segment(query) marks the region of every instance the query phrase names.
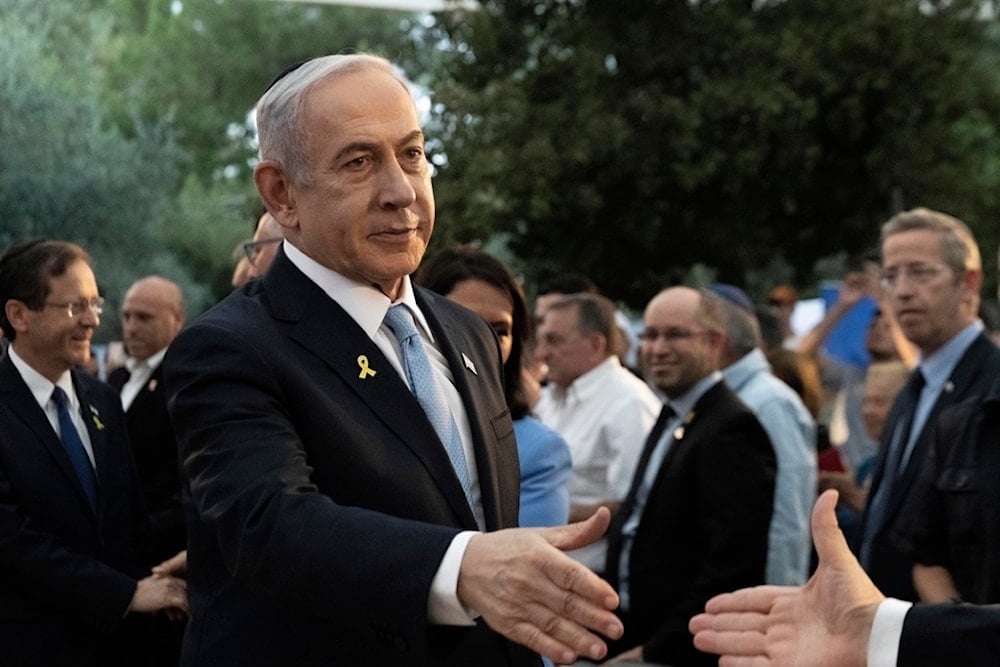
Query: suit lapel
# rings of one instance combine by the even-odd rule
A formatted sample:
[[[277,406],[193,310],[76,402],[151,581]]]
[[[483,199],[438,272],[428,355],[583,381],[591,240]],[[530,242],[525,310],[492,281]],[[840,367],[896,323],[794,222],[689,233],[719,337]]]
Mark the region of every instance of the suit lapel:
[[[286,322],[289,337],[319,359],[352,391],[364,402],[375,416],[390,430],[420,459],[463,524],[471,528],[476,526],[473,514],[446,452],[423,410],[393,366],[377,346],[345,311],[302,273],[281,253],[263,281],[265,290],[273,293],[272,314],[277,320]]]
[[[482,505],[488,528],[498,528],[501,524],[501,506],[500,491],[494,474],[500,467],[496,451],[486,443],[495,442],[495,438],[487,437],[486,426],[494,415],[486,414],[478,399],[485,393],[480,390],[473,391],[473,384],[482,382],[484,378],[493,377],[488,369],[499,364],[499,349],[494,360],[481,358],[476,352],[479,348],[470,337],[470,331],[465,327],[459,326],[440,309],[433,306],[441,297],[420,288],[415,288],[417,300],[433,332],[437,346],[445,357],[466,410],[472,436]]]
[[[896,484],[886,515],[891,516],[899,510],[908,496],[910,488],[918,478],[933,437],[935,424],[942,411],[974,394],[978,376],[982,372],[984,359],[992,343],[981,335],[970,346],[962,356],[951,373],[930,411],[915,443],[910,457]],[[884,468],[885,462],[880,461]]]
[[[83,421],[86,426],[94,457],[95,467],[98,486],[98,509],[104,505],[105,495],[102,491],[102,475],[108,468],[115,454],[109,449],[116,445],[110,441],[109,434],[105,421],[111,417],[106,407],[80,378],[77,372],[73,370],[73,377],[74,387],[80,402],[80,409]],[[118,443],[118,446],[124,447],[125,443]]]
[[[681,415],[681,422],[674,434],[674,440],[664,459],[651,492],[654,493],[665,471],[669,470],[675,459],[686,454],[698,440],[700,427],[704,416],[719,399],[724,388],[724,383],[720,381],[708,389],[696,402],[692,409],[685,415]]]
[[[155,400],[158,396],[159,392],[163,391],[162,378],[162,362],[153,371],[143,387],[139,391],[126,412],[126,416],[134,411],[141,415],[147,404]]]
[[[37,443],[24,443],[24,447],[35,447],[48,453],[73,489],[80,503],[88,509],[90,515],[95,516],[86,495],[64,447],[44,412],[39,406],[31,392],[9,358],[5,357],[0,363],[0,396],[13,415],[35,434]]]

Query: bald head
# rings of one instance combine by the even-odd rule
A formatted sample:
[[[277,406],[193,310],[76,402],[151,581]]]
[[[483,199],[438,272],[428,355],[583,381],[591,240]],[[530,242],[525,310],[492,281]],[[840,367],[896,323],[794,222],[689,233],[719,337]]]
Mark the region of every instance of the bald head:
[[[278,252],[279,245],[283,238],[282,228],[276,219],[266,211],[260,218],[253,238],[254,248],[253,258],[248,269],[247,280],[263,275],[271,265]]]
[[[670,398],[676,398],[684,394],[698,382],[718,369],[723,341],[721,316],[718,298],[708,292],[684,287],[673,287],[662,291],[652,299],[645,310],[640,352],[649,378]]]
[[[148,276],[135,282],[126,293],[122,309],[122,319],[124,342],[129,355],[140,361],[144,361],[166,347],[182,328],[185,319],[182,292],[179,286],[174,282],[159,276]]]

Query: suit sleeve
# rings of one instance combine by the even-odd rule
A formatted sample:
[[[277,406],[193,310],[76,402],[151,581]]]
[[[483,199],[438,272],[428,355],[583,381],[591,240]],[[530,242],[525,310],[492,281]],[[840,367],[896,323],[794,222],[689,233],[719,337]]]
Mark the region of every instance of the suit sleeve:
[[[262,336],[247,336],[228,325],[201,324],[184,331],[171,345],[165,364],[165,379],[171,396],[170,409],[177,435],[187,492],[190,558],[192,570],[217,557],[222,571],[205,575],[229,577],[261,597],[335,621],[342,617],[384,619],[419,637],[425,632],[429,586],[456,529],[403,519],[356,506],[339,505],[315,484],[309,446],[335,448],[365,457],[365,442],[344,443],[349,437],[333,415],[317,429],[318,416],[308,424],[296,423],[309,411],[316,414],[336,408],[316,388],[314,405],[303,405],[302,396],[289,393],[289,388],[310,370],[296,367],[291,381],[286,370],[294,360],[282,357],[283,348],[265,347]],[[320,432],[328,443],[304,442],[301,432]],[[391,489],[371,489],[371,493],[391,493]],[[339,415],[341,421],[358,416]]]
[[[1000,651],[1000,606],[946,605],[914,605],[906,615],[899,647],[897,667],[935,667],[959,662],[968,667],[983,667],[996,664]]]
[[[9,471],[7,457],[11,450],[4,448],[4,454],[0,461],[0,610],[17,608],[16,614],[33,615],[24,606],[25,601],[37,607],[37,613],[47,614],[56,610],[88,623],[97,629],[109,630],[117,626],[124,618],[136,587],[136,579],[90,555],[70,547],[31,512],[26,511],[19,497],[19,493],[44,494],[50,506],[55,507],[72,489],[17,489]],[[15,423],[13,419],[4,419],[9,426]],[[88,520],[81,514],[80,521]],[[67,502],[76,503],[71,497]],[[7,437],[16,435],[8,432]]]

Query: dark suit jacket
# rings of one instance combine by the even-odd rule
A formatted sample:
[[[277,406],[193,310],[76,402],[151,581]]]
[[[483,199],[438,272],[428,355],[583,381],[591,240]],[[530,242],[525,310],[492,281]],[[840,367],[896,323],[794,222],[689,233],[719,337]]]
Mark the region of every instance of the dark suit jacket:
[[[900,539],[905,541],[906,553],[918,563],[941,566],[949,570],[963,601],[979,604],[1000,604],[1000,461],[1000,379],[988,396],[965,401],[942,412],[937,424],[934,440],[920,478],[900,521]]]
[[[431,581],[450,542],[460,530],[476,530],[474,518],[446,454],[423,410],[387,359],[347,313],[280,253],[266,276],[236,291],[188,327],[171,345],[164,363],[171,413],[180,444],[189,542],[189,593],[192,610],[182,658],[186,665],[486,665],[537,664],[539,658],[501,638],[482,623],[469,629],[428,625],[427,604]],[[486,521],[490,530],[517,525],[519,467],[513,428],[502,390],[498,343],[482,319],[439,296],[417,288],[418,299],[448,362],[469,414]],[[374,376],[362,373],[362,354]]]
[[[960,664],[964,667],[993,667],[1000,661],[1000,606],[944,605],[916,605],[907,612],[904,622],[897,661],[898,667],[938,667],[942,665]]]
[[[0,361],[0,665],[115,664],[107,655],[114,631],[120,626],[135,589],[138,569],[132,543],[144,517],[138,485],[128,447],[120,400],[114,390],[82,373],[72,373],[94,451],[99,485],[97,513],[92,510],[60,440],[9,358]]]
[[[152,373],[149,380],[138,393],[125,414],[129,438],[143,496],[150,519],[153,552],[150,557],[152,561],[159,562],[185,548],[185,529],[180,497],[180,485],[176,437],[169,417],[161,363]],[[108,378],[108,383],[119,392],[128,379],[128,371],[123,367],[115,370]]]
[[[917,439],[906,467],[895,483],[882,527],[871,535],[866,534],[867,508],[863,520],[859,543],[870,538],[872,542],[871,562],[868,566],[868,574],[879,589],[888,596],[906,600],[915,600],[917,596],[912,581],[913,560],[906,552],[907,548],[895,535],[899,518],[924,465],[933,436],[934,428],[941,411],[966,399],[986,393],[1000,373],[1000,350],[986,337],[981,335],[973,342],[954,369],[945,388],[931,410]],[[886,473],[885,469],[888,447],[897,423],[902,416],[898,399],[885,423],[880,451],[869,493],[869,502],[873,498]]]
[[[699,399],[680,439],[674,441],[658,472],[634,538],[629,563],[630,607],[626,616],[626,636],[614,645],[617,652],[642,643],[646,661],[670,664],[716,664],[718,657],[696,651],[687,625],[690,618],[704,609],[705,602],[715,594],[764,583],[777,460],[768,436],[753,414],[721,380]],[[622,526],[633,510],[636,492],[651,453],[664,428],[660,419],[648,438],[630,490],[610,530],[606,575],[617,590]]]

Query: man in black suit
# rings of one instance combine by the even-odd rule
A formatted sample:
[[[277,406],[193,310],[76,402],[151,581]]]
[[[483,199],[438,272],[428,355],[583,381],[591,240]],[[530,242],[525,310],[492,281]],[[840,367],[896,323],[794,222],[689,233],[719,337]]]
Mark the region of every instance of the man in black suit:
[[[670,664],[715,664],[715,657],[697,651],[687,628],[688,621],[715,593],[764,582],[777,462],[770,440],[756,417],[725,384],[718,369],[724,340],[721,308],[714,294],[685,287],[668,288],[652,299],[645,311],[640,351],[647,376],[669,399],[648,438],[630,489],[610,531],[606,574],[620,594],[625,637],[611,645],[609,654],[621,653],[619,658]]]
[[[907,338],[918,346],[922,357],[907,386],[899,393],[886,423],[859,538],[859,560],[877,586],[888,595],[905,600],[917,599],[912,577],[914,563],[896,534],[906,505],[926,459],[937,419],[943,409],[986,392],[1000,372],[1000,351],[983,333],[983,324],[977,319],[979,293],[983,277],[979,249],[971,232],[963,222],[939,212],[921,208],[899,213],[883,225],[881,246],[883,281],[895,316]]]
[[[866,575],[850,551],[836,521],[837,492],[829,489],[818,498],[812,514],[813,538],[820,564],[807,585],[795,587],[760,586],[721,595],[707,601],[705,612],[691,619],[690,628],[698,648],[735,660],[774,667],[812,665],[886,667],[936,667],[957,662],[969,667],[995,666],[1000,650],[1000,606],[975,606],[962,604],[916,605],[885,597]]]
[[[259,665],[537,665],[539,651],[559,662],[602,657],[607,649],[597,633],[618,637],[622,629],[612,610],[618,601],[611,587],[560,551],[596,541],[610,520],[606,508],[581,524],[556,528],[493,531],[517,525],[519,472],[513,429],[501,386],[499,346],[488,325],[479,316],[412,284],[409,278],[423,255],[434,221],[433,197],[422,132],[408,85],[381,57],[353,55],[316,58],[287,73],[271,86],[256,106],[261,159],[254,172],[258,191],[286,238],[267,274],[239,289],[180,333],[168,350],[165,366],[171,413],[180,444],[189,547],[188,575],[192,609],[181,662],[188,665],[219,664]]]
[[[913,576],[915,586],[922,602],[942,602],[960,600],[981,604],[1000,604],[1000,486],[997,482],[1000,477],[1000,376],[984,396],[970,399],[943,412],[938,422],[928,457],[901,522],[900,533],[908,552],[915,561]],[[1000,253],[996,263],[1000,269]]]
[[[0,362],[0,665],[131,665],[129,638],[122,628],[127,615],[186,605],[183,583],[170,577],[142,576],[139,534],[145,520],[119,398],[110,388],[75,369],[89,361],[90,342],[103,305],[87,255],[76,245],[54,241],[34,241],[10,248],[0,259],[0,324],[11,341],[8,356]]]
[[[147,276],[137,281],[126,291],[122,307],[122,326],[125,349],[129,355],[124,366],[114,370],[108,378],[108,383],[120,392],[131,446],[147,510],[150,516],[152,535],[159,559],[165,559],[185,548],[184,519],[180,504],[180,485],[177,455],[177,442],[167,409],[162,366],[167,347],[183,327],[185,319],[182,292],[178,284],[159,276]]]
[[[185,316],[182,291],[176,283],[156,275],[139,279],[126,290],[122,306],[122,327],[125,349],[129,355],[123,367],[114,370],[108,378],[108,383],[120,392],[129,438],[142,493],[150,520],[150,548],[156,561],[163,560],[186,548],[186,534],[182,509],[176,438],[169,418],[161,363],[167,347],[183,327]],[[146,620],[138,665],[171,667],[178,665],[184,628],[184,623],[159,615]]]

